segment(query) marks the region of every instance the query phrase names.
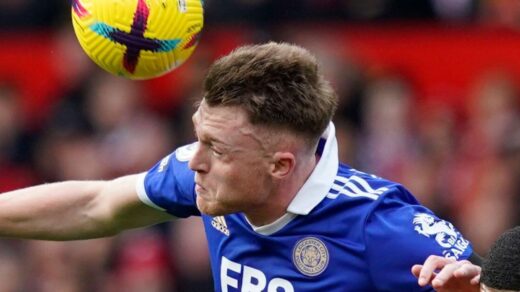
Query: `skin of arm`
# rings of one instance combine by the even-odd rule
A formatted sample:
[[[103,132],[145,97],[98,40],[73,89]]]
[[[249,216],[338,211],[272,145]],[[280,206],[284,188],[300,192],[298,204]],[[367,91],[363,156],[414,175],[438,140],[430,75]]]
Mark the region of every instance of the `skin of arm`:
[[[70,240],[95,238],[111,236],[127,229],[142,227],[170,220],[174,217],[166,213],[152,208],[141,202],[135,189],[136,182],[138,175],[129,175],[109,181],[70,181],[45,184],[0,194],[0,237],[7,237],[50,240]]]

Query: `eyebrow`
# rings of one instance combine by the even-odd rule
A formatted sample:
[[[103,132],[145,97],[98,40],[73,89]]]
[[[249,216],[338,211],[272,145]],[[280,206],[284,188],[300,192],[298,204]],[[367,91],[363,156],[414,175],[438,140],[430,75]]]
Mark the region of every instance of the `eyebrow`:
[[[221,144],[224,146],[228,147],[229,145],[229,144],[215,137],[208,133],[204,133],[206,134],[202,137],[204,138],[210,142],[212,143],[216,143]],[[200,136],[199,136],[197,131],[197,127],[195,127],[193,128],[195,136],[200,140]]]

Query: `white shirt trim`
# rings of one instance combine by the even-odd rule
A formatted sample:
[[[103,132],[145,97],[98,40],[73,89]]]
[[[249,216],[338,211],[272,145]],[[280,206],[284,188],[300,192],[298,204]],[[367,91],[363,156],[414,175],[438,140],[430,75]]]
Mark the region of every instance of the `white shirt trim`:
[[[145,172],[140,174],[139,173],[136,183],[136,191],[139,198],[143,203],[149,206],[162,211],[165,211],[165,209],[157,205],[152,201],[150,199],[147,193],[146,194],[145,183],[144,181],[147,173]]]
[[[321,157],[312,173],[290,204],[287,209],[288,212],[300,215],[307,215],[326,197],[336,177],[339,165],[338,150],[337,141],[335,135],[335,128],[333,123],[331,122],[324,133],[326,141]]]
[[[255,232],[267,236],[271,235],[280,230],[297,216],[296,214],[288,213],[286,213],[275,221],[269,224],[261,226],[256,226],[251,223],[247,218],[248,217],[244,216],[245,220],[248,222]]]

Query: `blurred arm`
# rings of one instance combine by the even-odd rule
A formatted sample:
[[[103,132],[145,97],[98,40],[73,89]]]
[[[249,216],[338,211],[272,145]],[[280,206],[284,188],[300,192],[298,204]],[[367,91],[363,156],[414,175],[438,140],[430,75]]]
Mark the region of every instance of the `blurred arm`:
[[[126,229],[141,227],[170,220],[173,216],[149,207],[140,201],[135,189],[137,175],[130,175],[110,181],[71,181],[40,185],[5,193],[0,195],[0,237],[10,237],[55,240],[68,240],[94,238],[114,235]]]

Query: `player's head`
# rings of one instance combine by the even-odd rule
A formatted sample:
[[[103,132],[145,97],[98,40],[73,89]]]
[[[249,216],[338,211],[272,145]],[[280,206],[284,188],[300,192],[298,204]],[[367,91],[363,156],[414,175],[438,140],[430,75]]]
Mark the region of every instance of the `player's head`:
[[[293,192],[287,190],[303,183],[315,160],[314,151],[320,136],[329,124],[337,104],[337,99],[331,87],[324,79],[319,71],[316,59],[307,51],[300,47],[287,44],[270,43],[261,45],[245,46],[218,60],[211,66],[204,83],[204,96],[193,118],[195,128],[199,142],[198,150],[190,161],[190,167],[196,171],[197,193],[197,203],[202,212],[212,215],[220,215],[233,212],[266,209],[266,204],[275,203],[279,206],[288,202],[281,203],[272,199],[284,189],[288,193]]]
[[[492,246],[487,257],[484,261],[482,268],[481,279],[481,291],[497,292],[508,291],[520,291],[520,225],[503,233]]]
[[[337,97],[329,84],[320,73],[318,64],[314,56],[306,50],[298,46],[285,43],[271,43],[241,47],[215,62],[207,74],[204,85],[204,101],[210,106],[237,106],[247,111],[251,124],[265,126],[275,129],[287,130],[315,140],[322,134],[333,116],[337,103]]]

